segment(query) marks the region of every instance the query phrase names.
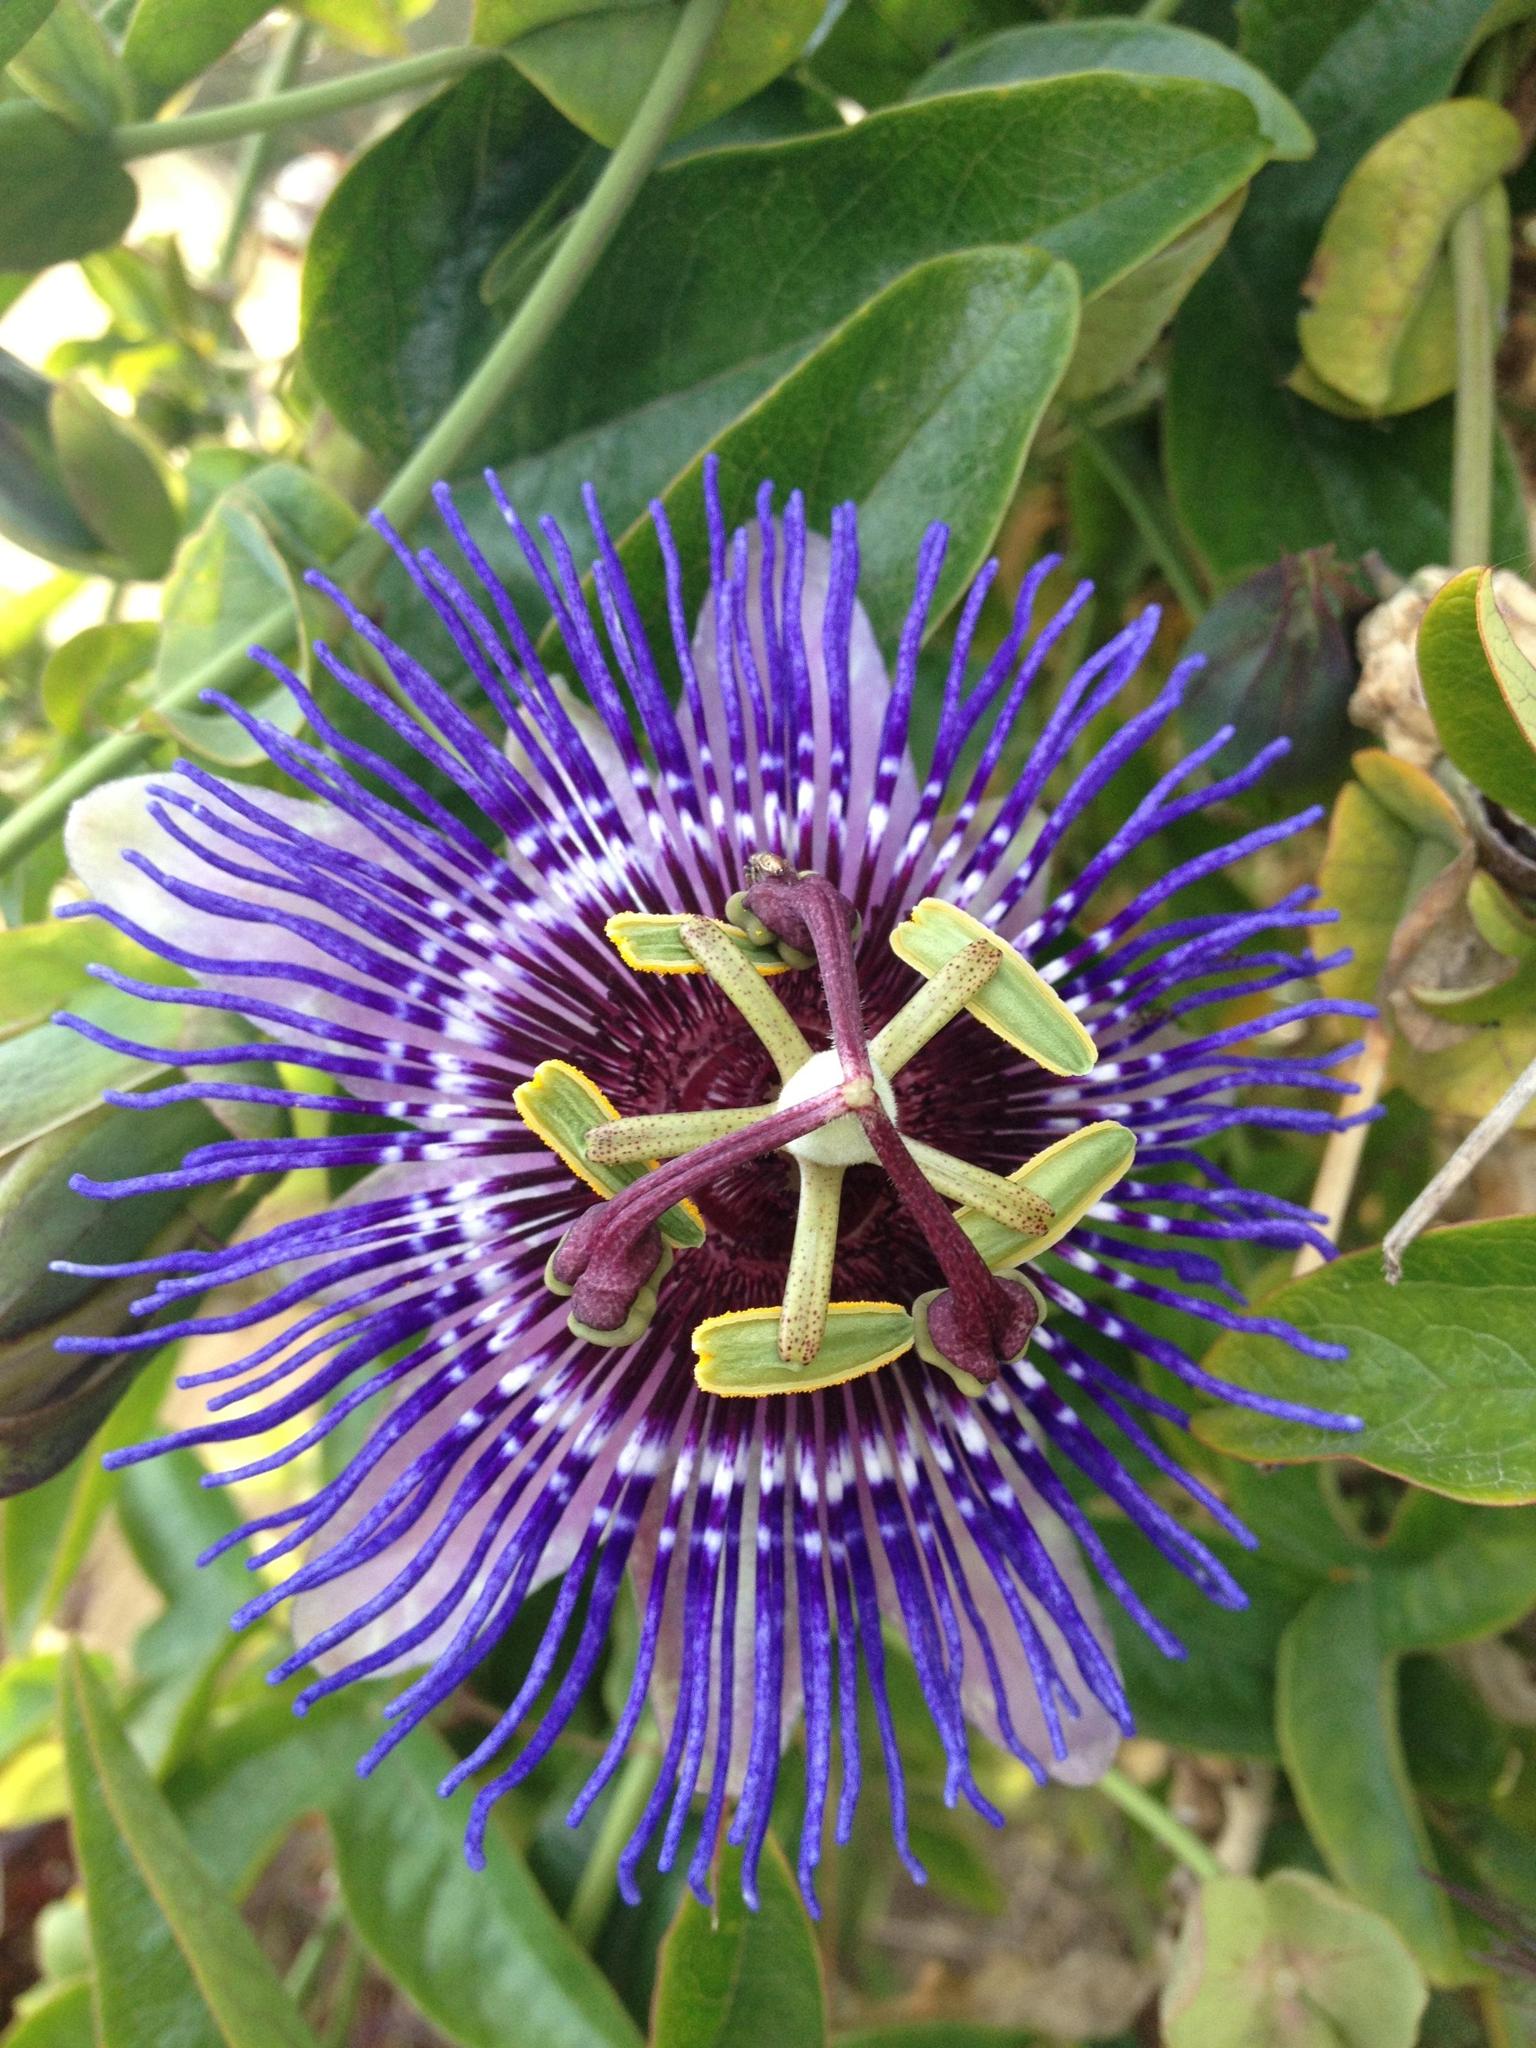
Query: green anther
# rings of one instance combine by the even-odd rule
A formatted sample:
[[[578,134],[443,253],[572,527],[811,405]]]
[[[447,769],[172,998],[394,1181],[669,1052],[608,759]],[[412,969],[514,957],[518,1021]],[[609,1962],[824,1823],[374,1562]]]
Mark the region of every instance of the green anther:
[[[1056,1215],[1050,1203],[1028,1186],[957,1158],[920,1141],[908,1138],[907,1145],[925,1178],[947,1198],[963,1204],[1030,1240],[1047,1233]]]
[[[758,1122],[774,1112],[774,1103],[761,1105],[627,1117],[599,1126],[587,1134],[586,1151],[588,1159],[597,1164],[614,1165],[681,1157],[717,1139]]]
[[[1051,1073],[1077,1076],[1091,1071],[1098,1054],[1089,1033],[1060,997],[1020,953],[972,916],[936,898],[923,899],[891,934],[891,947],[903,961],[931,981],[960,952],[978,941],[996,948],[1000,967],[966,1006],[978,1021]]]
[[[871,1059],[889,1077],[899,1071],[969,1004],[1003,964],[998,947],[976,940],[951,957],[934,977],[919,990],[870,1042]]]
[[[788,1082],[812,1056],[811,1048],[779,1000],[746,959],[737,943],[717,924],[704,918],[690,918],[681,925],[678,932],[686,949],[730,999],[774,1061],[782,1082]]]
[[[1016,1170],[1010,1179],[1048,1203],[1055,1214],[1047,1230],[1037,1233],[1022,1232],[1003,1225],[973,1205],[959,1213],[957,1221],[992,1270],[998,1271],[1039,1256],[1066,1235],[1092,1207],[1129,1169],[1137,1149],[1133,1132],[1113,1121],[1101,1121],[1083,1127],[1053,1144]]]
[[[808,1365],[820,1350],[825,1333],[837,1243],[844,1168],[799,1159],[799,1205],[778,1330],[778,1355],[789,1365]]]

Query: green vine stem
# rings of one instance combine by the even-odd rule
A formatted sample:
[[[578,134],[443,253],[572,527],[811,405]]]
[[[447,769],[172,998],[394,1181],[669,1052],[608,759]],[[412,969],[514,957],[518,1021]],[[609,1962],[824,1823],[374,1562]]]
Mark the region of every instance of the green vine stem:
[[[1455,307],[1457,374],[1454,409],[1451,509],[1451,563],[1456,570],[1487,563],[1491,546],[1493,460],[1495,428],[1494,358],[1494,323],[1487,278],[1485,235],[1481,209],[1476,202],[1462,209],[1451,229],[1450,241]]]
[[[486,62],[506,62],[498,50],[467,44],[430,51],[309,86],[264,95],[176,117],[121,125],[112,131],[111,142],[118,157],[125,160],[269,132],[300,121],[311,120],[449,79]]]
[[[225,285],[233,277],[249,221],[276,151],[275,130],[269,129],[245,137],[229,217],[215,268],[215,278]],[[314,36],[310,23],[297,15],[277,37],[257,82],[257,98],[270,100],[285,92],[300,72]]]
[[[1157,1839],[1199,1879],[1208,1880],[1227,1875],[1209,1846],[1180,1822],[1154,1797],[1112,1766],[1097,1782],[1098,1788],[1134,1822]]]
[[[727,0],[687,0],[665,55],[627,131],[539,277],[475,372],[378,500],[377,511],[401,529],[410,525],[428,503],[433,483],[454,470],[543,347],[599,259],[660,154],[703,64]],[[73,801],[100,782],[129,771],[159,742],[153,731],[136,728],[100,741],[0,822],[0,872],[10,867],[48,836]],[[256,622],[246,635],[145,706],[145,713],[162,712],[195,701],[203,690],[237,682],[248,667],[247,644],[258,641],[281,654],[292,642],[296,625],[290,608],[283,604]],[[386,544],[367,527],[331,567],[339,581],[370,576],[387,554]]]

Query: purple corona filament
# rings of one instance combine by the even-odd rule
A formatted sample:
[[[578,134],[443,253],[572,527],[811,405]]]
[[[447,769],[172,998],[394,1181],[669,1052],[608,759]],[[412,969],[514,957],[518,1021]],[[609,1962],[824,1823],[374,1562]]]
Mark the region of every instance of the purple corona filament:
[[[1185,663],[1074,772],[1084,731],[1121,698],[1155,634],[1149,610],[1085,663],[1019,736],[1044,660],[1087,593],[1040,626],[1032,615],[1048,563],[1028,576],[997,651],[972,658],[991,563],[962,607],[931,749],[911,745],[917,662],[948,539],[929,530],[890,677],[858,600],[857,519],[848,505],[816,536],[797,493],[728,533],[712,463],[704,473],[711,587],[694,626],[666,514],[653,505],[672,646],[654,646],[590,492],[591,586],[557,527],[529,531],[491,478],[493,500],[564,641],[575,689],[556,678],[445,489],[437,501],[457,561],[390,543],[456,650],[452,690],[318,576],[390,691],[320,644],[324,700],[263,653],[308,721],[303,738],[219,697],[296,793],[225,783],[193,764],[93,792],[73,812],[67,846],[98,914],[190,976],[175,987],[95,971],[151,1004],[227,1013],[222,1043],[163,1049],[66,1017],[77,1032],[190,1077],[116,1099],[138,1109],[185,1098],[328,1111],[326,1136],[240,1137],[197,1148],[175,1172],[79,1187],[98,1199],[308,1167],[364,1169],[338,1202],[228,1246],[140,1260],[142,1332],[65,1341],[74,1350],[149,1348],[215,1331],[250,1333],[241,1356],[184,1382],[211,1388],[205,1422],[114,1458],[251,1442],[241,1474],[278,1471],[361,1410],[370,1429],[336,1476],[237,1532],[278,1576],[236,1620],[292,1600],[299,1709],[360,1677],[399,1675],[369,1770],[476,1668],[540,1584],[563,1581],[515,1700],[443,1790],[477,1779],[467,1838],[478,1861],[495,1800],[545,1756],[598,1664],[626,1572],[641,1615],[634,1677],[611,1741],[572,1811],[578,1820],[612,1776],[649,1708],[661,1723],[661,1772],[619,1869],[626,1898],[649,1855],[707,1895],[721,1831],[741,1846],[750,1901],[787,1742],[803,1727],[806,1785],[798,1871],[811,1907],[825,1829],[846,1841],[866,1776],[858,1706],[869,1695],[898,1850],[914,1874],[886,1639],[905,1643],[947,1761],[945,1796],[998,1819],[970,1773],[971,1726],[1043,1774],[1090,1782],[1132,1723],[1091,1574],[1168,1655],[1182,1650],[1117,1568],[1068,1479],[1097,1490],[1217,1603],[1244,1604],[1232,1575],[1167,1500],[1173,1489],[1239,1542],[1252,1541],[1218,1495],[1179,1467],[1150,1423],[1184,1425],[1177,1388],[1333,1429],[1358,1425],[1212,1379],[1197,1361],[1214,1332],[1248,1328],[1325,1359],[1343,1352],[1245,1308],[1215,1256],[1224,1244],[1329,1250],[1311,1211],[1233,1183],[1206,1146],[1235,1127],[1330,1132],[1348,1046],[1299,1053],[1290,1027],[1368,1009],[1316,994],[1310,891],[1249,911],[1181,913],[1179,891],[1312,823],[1312,811],[1167,861],[1126,901],[1121,866],[1183,820],[1247,791],[1282,747],[1202,782],[1229,729],[1162,773],[1075,871],[1061,867],[1063,838],[1136,753],[1164,734],[1194,665]],[[303,1089],[219,1077],[260,1059],[328,1078]],[[1281,990],[1267,1015],[1213,1025],[1213,1007]],[[254,1306],[195,1308],[209,1289],[261,1280]]]

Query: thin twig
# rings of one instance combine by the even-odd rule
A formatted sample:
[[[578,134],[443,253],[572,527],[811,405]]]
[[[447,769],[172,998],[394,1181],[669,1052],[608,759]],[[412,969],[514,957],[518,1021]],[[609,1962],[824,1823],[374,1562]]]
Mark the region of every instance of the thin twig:
[[[1309,1206],[1325,1218],[1320,1231],[1333,1244],[1339,1240],[1361,1161],[1369,1124],[1361,1121],[1334,1132],[1327,1141]],[[1351,1100],[1352,1113],[1373,1109],[1382,1092],[1391,1046],[1391,1031],[1380,1018],[1369,1027],[1363,1048],[1347,1074],[1355,1084],[1359,1095]],[[1302,1245],[1293,1264],[1293,1277],[1300,1277],[1325,1263],[1323,1256],[1311,1243]]]
[[[1387,1234],[1382,1246],[1385,1279],[1394,1285],[1402,1278],[1402,1258],[1407,1248],[1441,1211],[1452,1195],[1465,1183],[1480,1162],[1515,1123],[1525,1108],[1536,1098],[1536,1060],[1531,1062],[1479,1124],[1474,1128]]]

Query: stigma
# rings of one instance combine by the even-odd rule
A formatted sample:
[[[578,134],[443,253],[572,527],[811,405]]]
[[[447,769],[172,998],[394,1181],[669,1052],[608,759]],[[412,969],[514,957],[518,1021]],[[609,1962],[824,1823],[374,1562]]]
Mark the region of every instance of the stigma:
[[[697,1384],[714,1395],[761,1396],[813,1392],[872,1372],[911,1351],[976,1396],[1022,1355],[1045,1310],[1036,1287],[1015,1270],[1057,1242],[1131,1165],[1135,1138],[1122,1124],[1097,1122],[1068,1135],[1003,1177],[903,1133],[893,1081],[963,1010],[1050,1074],[1087,1074],[1098,1056],[1088,1030],[1021,954],[972,916],[934,898],[919,902],[890,936],[893,950],[918,978],[908,1002],[871,1038],[863,1014],[855,956],[859,924],[855,909],[825,876],[758,854],[720,920],[693,914],[622,913],[606,931],[627,965],[639,973],[705,974],[730,1001],[779,1074],[774,1101],[626,1117],[575,1067],[547,1061],[513,1095],[522,1119],[600,1198],[559,1241],[545,1272],[551,1290],[570,1299],[570,1329],[594,1345],[627,1346],[645,1332],[675,1258],[705,1241],[703,1218],[691,1198],[749,1162],[777,1152],[793,1163],[798,1187],[795,1226],[779,1303],[706,1317],[693,1331]],[[937,1282],[911,1302],[833,1300],[844,1176],[851,1167],[877,1165],[929,1251]],[[825,1002],[830,1045],[812,1046],[771,985],[791,968],[816,974]]]

